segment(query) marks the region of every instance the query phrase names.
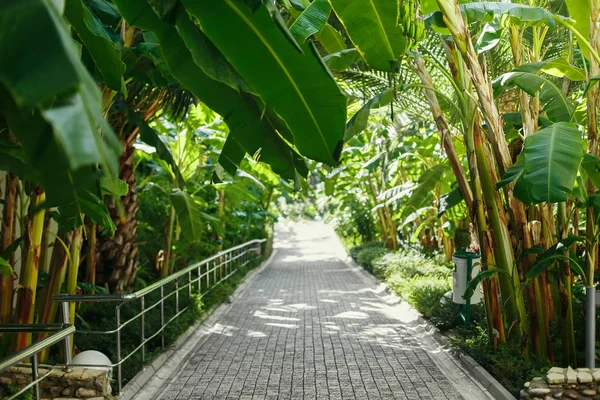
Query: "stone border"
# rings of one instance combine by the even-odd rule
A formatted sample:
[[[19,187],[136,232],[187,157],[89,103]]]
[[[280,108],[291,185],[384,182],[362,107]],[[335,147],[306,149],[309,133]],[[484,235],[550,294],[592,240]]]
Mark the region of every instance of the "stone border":
[[[359,273],[368,279],[376,282],[383,287],[386,294],[395,298],[399,301],[405,303],[417,316],[418,322],[424,326],[426,331],[435,339],[442,348],[449,349],[460,364],[474,381],[484,389],[494,400],[516,400],[516,398],[505,388],[486,370],[478,363],[474,359],[451,346],[447,337],[434,325],[430,321],[426,319],[406,301],[396,294],[388,285],[359,265],[348,255],[344,261],[352,267]]]
[[[203,314],[195,324],[191,326],[172,344],[150,364],[137,374],[125,385],[121,394],[116,394],[115,397],[120,400],[129,400],[138,397],[139,392],[143,389],[159,394],[166,386],[148,387],[153,385],[146,385],[155,377],[167,384],[173,376],[179,369],[174,367],[168,376],[157,377],[159,371],[170,359],[177,360],[179,366],[181,361],[186,362],[189,356],[202,340],[206,336],[197,338],[193,337],[204,324],[212,317],[217,318],[228,310],[231,302],[225,301],[216,307],[212,308]],[[248,272],[236,289],[230,298],[238,297],[263,269],[269,265],[277,251],[273,250],[267,260],[263,261],[261,265]]]

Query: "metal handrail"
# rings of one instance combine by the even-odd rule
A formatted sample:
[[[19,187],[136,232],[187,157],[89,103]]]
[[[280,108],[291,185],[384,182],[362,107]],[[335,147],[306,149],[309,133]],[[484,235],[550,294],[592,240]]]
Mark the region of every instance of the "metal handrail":
[[[204,259],[152,284],[133,293],[126,294],[90,295],[71,295],[61,294],[53,296],[52,300],[59,302],[68,301],[89,302],[87,301],[96,302],[127,301],[135,300],[163,286],[180,278],[194,270],[234,251],[248,246],[254,244],[263,244],[267,239],[256,239],[220,252],[206,259]]]
[[[61,302],[65,307],[71,302],[83,302],[87,303],[106,302],[116,302],[115,309],[115,328],[105,331],[77,330],[76,334],[85,334],[116,335],[116,362],[104,365],[95,365],[110,368],[116,367],[118,394],[122,394],[122,364],[137,352],[141,350],[142,362],[145,362],[145,345],[160,334],[162,347],[165,348],[165,328],[188,309],[189,305],[180,310],[179,297],[179,292],[187,288],[189,300],[192,296],[193,286],[197,285],[197,291],[200,298],[207,294],[218,284],[228,279],[240,268],[251,262],[250,254],[254,253],[258,259],[261,253],[262,245],[267,239],[256,239],[223,251],[193,264],[136,292],[128,294],[71,295],[61,294],[53,297],[53,301]],[[132,351],[125,355],[121,355],[121,332],[123,328],[137,319],[141,320],[141,334],[140,343]],[[160,306],[161,325],[157,331],[146,337],[145,326],[145,315],[151,310]],[[136,300],[140,301],[140,312],[125,321],[121,321],[121,306]],[[175,297],[175,314],[165,321],[165,300]],[[153,304],[146,307],[145,301],[148,294],[160,289],[160,298]],[[165,289],[169,283],[175,283],[175,288],[165,295]],[[187,277],[187,282],[180,286],[179,279]],[[81,364],[70,364],[84,367],[88,365]],[[200,290],[205,283],[205,291]],[[202,267],[206,267],[203,273]]]
[[[35,343],[16,353],[10,355],[0,361],[0,372],[19,364],[25,359],[32,358],[32,381],[18,392],[6,400],[11,400],[22,394],[33,386],[34,388],[34,399],[40,399],[40,392],[39,383],[51,373],[49,372],[40,377],[38,371],[39,366],[38,361],[38,353],[50,347],[59,342],[64,341],[65,345],[65,354],[70,354],[71,349],[70,342],[71,335],[75,333],[76,329],[73,325],[65,324],[41,324],[37,325],[10,324],[6,325],[0,325],[0,332],[9,333],[16,333],[20,332],[31,333],[41,333],[56,332],[51,335]],[[71,360],[67,359],[67,365]]]

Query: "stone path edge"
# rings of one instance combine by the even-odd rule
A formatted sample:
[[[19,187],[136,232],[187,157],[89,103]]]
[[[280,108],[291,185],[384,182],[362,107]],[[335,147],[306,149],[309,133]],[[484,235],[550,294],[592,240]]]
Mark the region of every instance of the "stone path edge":
[[[188,328],[169,348],[162,353],[150,364],[137,374],[125,385],[121,394],[116,396],[120,400],[129,400],[134,398],[157,373],[162,366],[176,353],[181,353],[179,358],[182,360],[182,364],[187,362],[188,357],[206,336],[204,335],[194,341],[192,337],[195,332],[206,323],[208,319],[214,316],[218,317],[227,311],[230,306],[231,301],[226,301],[210,309],[200,317],[196,323]],[[273,250],[267,260],[263,261],[259,267],[255,268],[243,277],[241,282],[230,297],[231,298],[238,297],[245,289],[259,274],[264,269],[270,264],[278,250]],[[170,382],[174,375],[180,368],[176,368],[171,371],[170,376],[164,378],[165,383]],[[162,386],[156,390],[156,394],[160,393],[164,387]]]
[[[352,258],[348,256],[345,262],[353,267],[363,276],[384,286],[387,294],[397,298],[401,301],[406,302],[408,306],[417,314],[419,323],[425,326],[427,331],[442,347],[451,349],[454,356],[458,359],[465,370],[471,374],[473,378],[497,400],[516,400],[516,398],[503,386],[484,368],[475,360],[457,349],[452,347],[447,337],[434,325],[403,299],[396,294],[387,284],[357,264]]]

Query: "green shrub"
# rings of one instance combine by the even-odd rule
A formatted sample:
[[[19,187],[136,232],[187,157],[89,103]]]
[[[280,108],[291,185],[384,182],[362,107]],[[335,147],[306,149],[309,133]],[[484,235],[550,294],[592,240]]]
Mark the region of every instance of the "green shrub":
[[[543,376],[548,369],[552,366],[548,360],[536,357],[535,354],[529,353],[529,359],[524,358],[520,346],[512,344],[505,344],[500,346],[496,351],[490,346],[487,331],[484,327],[477,326],[472,329],[459,331],[457,336],[451,339],[452,345],[470,356],[486,369],[493,376],[508,390],[518,398],[520,390],[525,382],[536,376]]]
[[[374,262],[374,270],[377,275],[385,279],[394,274],[399,274],[404,277],[411,278],[418,276],[426,276],[430,275],[444,277],[449,277],[453,269],[442,261],[426,257],[418,251],[413,249],[405,249],[394,253],[390,253],[386,254]]]
[[[358,254],[364,250],[374,248],[379,248],[383,249],[385,245],[381,242],[374,241],[372,242],[366,242],[352,248],[349,252],[350,257],[357,261]]]
[[[389,250],[385,248],[375,247],[370,247],[372,248],[367,248],[357,253],[356,259],[357,263],[367,270],[373,273],[373,261],[386,254]]]
[[[406,298],[410,304],[426,317],[430,317],[437,312],[440,307],[441,300],[448,291],[451,290],[451,284],[448,278],[441,278],[429,276],[427,277],[419,277],[408,280],[408,295]]]

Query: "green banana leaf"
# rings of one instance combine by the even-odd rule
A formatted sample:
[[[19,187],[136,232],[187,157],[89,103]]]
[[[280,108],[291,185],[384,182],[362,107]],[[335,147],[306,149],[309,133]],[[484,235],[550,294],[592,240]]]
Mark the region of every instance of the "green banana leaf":
[[[347,49],[346,42],[343,35],[339,32],[330,24],[326,24],[321,31],[315,34],[315,37],[319,42],[328,54],[332,54],[340,52]]]
[[[309,37],[323,30],[323,29],[326,24],[331,12],[331,7],[328,0],[314,0],[299,16],[290,27],[290,31],[294,36],[298,42],[304,42]]]
[[[75,31],[89,52],[104,80],[107,86],[127,97],[126,86],[123,77],[125,70],[125,65],[121,60],[121,53],[106,31],[104,27],[81,0],[67,0],[65,6],[65,16],[73,27]]]
[[[346,49],[339,52],[334,53],[323,57],[323,60],[330,70],[336,72],[341,72],[347,69],[351,65],[355,63],[360,60],[360,55],[356,49]]]
[[[222,115],[230,131],[229,135],[241,145],[240,138],[244,140],[246,145],[251,144],[252,148],[243,147],[251,155],[259,148],[264,148],[262,152],[262,160],[272,165],[275,172],[282,172],[293,169],[293,163],[287,154],[273,149],[281,143],[273,144],[273,138],[277,135],[269,124],[262,117],[262,112],[250,95],[235,90],[221,82],[211,79],[195,61],[193,53],[201,54],[204,43],[198,43],[191,34],[188,15],[181,8],[177,13],[174,26],[160,20],[145,0],[114,0],[117,6],[126,20],[131,24],[153,32],[159,41],[162,55],[172,75],[211,109]],[[241,162],[239,146],[233,155],[221,154],[224,158],[218,171],[232,169],[236,161]],[[224,147],[224,152],[234,148],[232,141],[232,145]],[[185,42],[179,34],[186,36]]]
[[[337,164],[343,143],[344,125],[346,114],[346,99],[330,74],[310,44],[298,44],[285,34],[287,29],[270,16],[268,8],[261,4],[253,10],[242,0],[213,0],[195,1],[183,0],[182,4],[189,13],[197,19],[199,26],[267,106],[283,119],[294,136],[294,144],[303,156],[333,165]]]
[[[344,136],[344,141],[347,141],[360,133],[367,127],[368,119],[370,115],[370,110],[373,109],[380,108],[391,103],[394,99],[395,89],[391,88],[384,91],[385,92],[380,93],[365,103],[361,109],[347,122],[346,129]]]
[[[584,156],[584,150],[582,142],[582,135],[575,125],[570,123],[558,122],[531,135],[526,137],[524,145],[522,164],[508,169],[501,185],[516,181],[514,192],[515,197],[527,204],[552,203],[566,201],[573,190],[579,168]]]
[[[415,210],[423,207],[430,198],[435,187],[442,179],[448,169],[447,164],[438,164],[426,170],[420,178],[419,177],[418,185],[413,191],[402,212],[402,218],[404,218]]]
[[[398,67],[398,59],[407,50],[408,42],[403,33],[402,27],[398,24],[398,0],[369,0],[365,1],[345,0],[330,0],[333,9],[345,28],[351,41],[370,67],[383,71],[396,71]]]
[[[539,91],[540,100],[549,119],[553,122],[567,122],[571,121],[574,110],[574,106],[572,102],[566,98],[561,89],[557,86],[548,78],[535,74],[544,66],[542,62],[534,64],[526,64],[518,68],[511,72],[506,73],[494,79],[493,84],[494,92],[496,96],[501,95],[504,91],[516,86],[532,96],[536,95]]]
[[[170,198],[171,202],[175,210],[181,229],[181,231],[186,238],[191,241],[200,239],[205,228],[205,224],[203,220],[203,216],[201,211],[202,206],[198,203],[186,192],[176,188],[171,191]]]

